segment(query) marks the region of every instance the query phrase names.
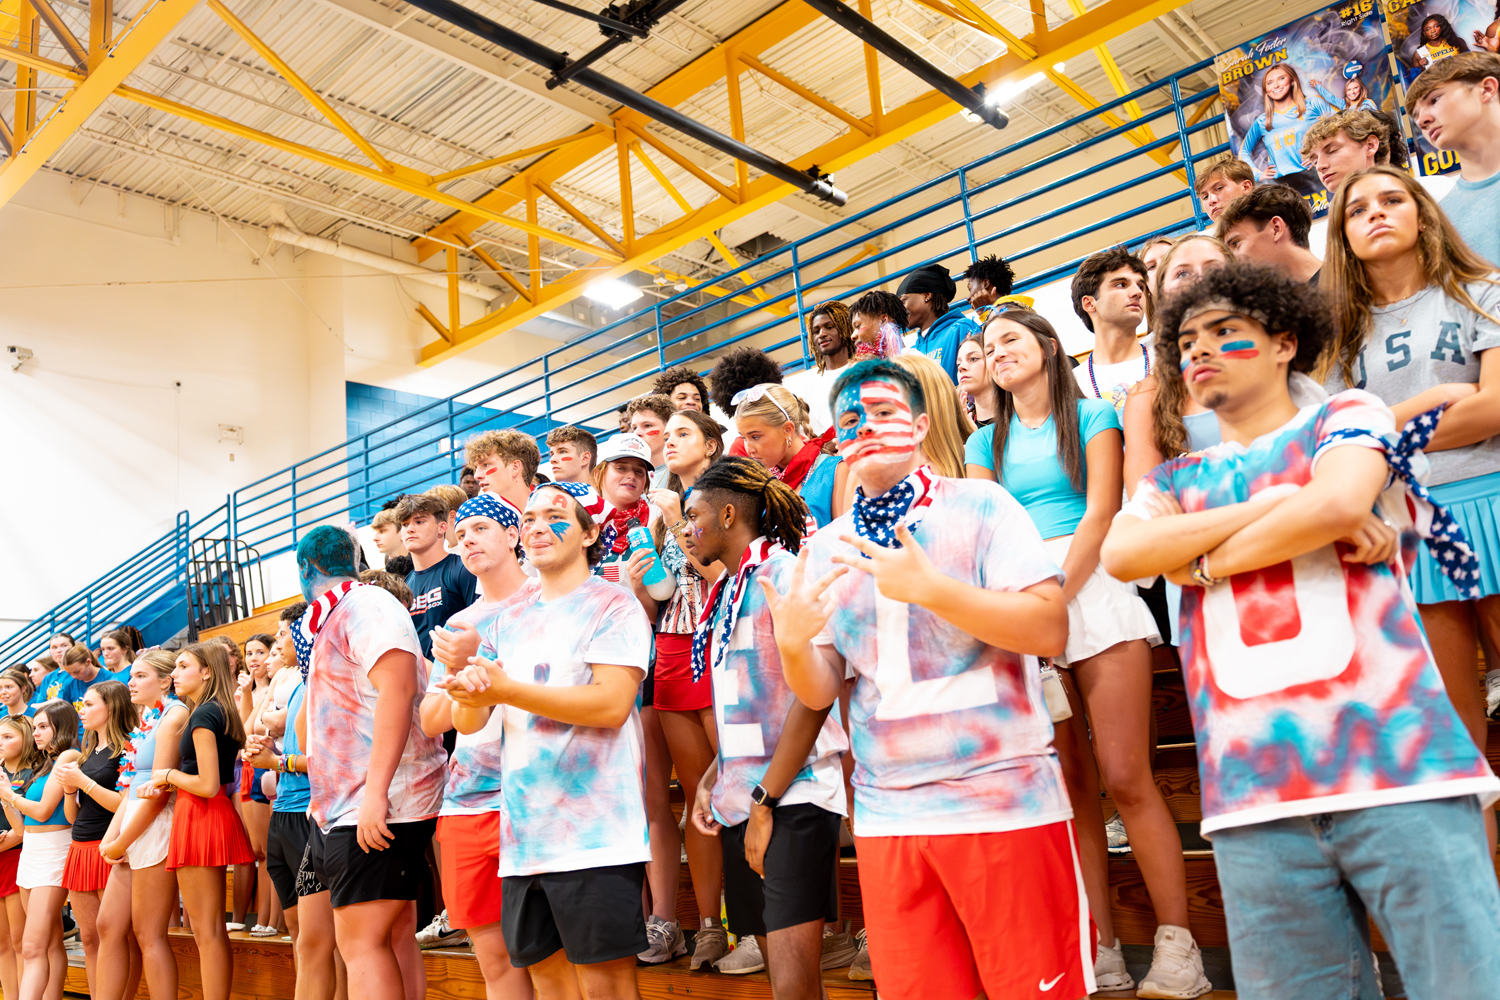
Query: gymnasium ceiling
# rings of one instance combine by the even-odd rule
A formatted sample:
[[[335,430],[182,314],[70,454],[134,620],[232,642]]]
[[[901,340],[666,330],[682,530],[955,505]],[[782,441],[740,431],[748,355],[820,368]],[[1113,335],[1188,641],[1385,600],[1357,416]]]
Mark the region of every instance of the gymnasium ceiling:
[[[504,290],[511,315],[476,331],[451,327],[422,357],[431,364],[564,303],[601,274],[666,276],[672,283],[709,281],[730,267],[734,248],[766,232],[785,241],[804,236],[996,148],[1085,111],[1078,97],[1109,100],[1317,8],[1307,0],[1101,0],[868,0],[872,21],[944,72],[1011,86],[1039,71],[1046,76],[1002,103],[1011,123],[1002,131],[963,118],[917,77],[879,55],[882,116],[873,116],[865,46],[798,0],[686,0],[641,40],[622,45],[593,65],[604,74],[795,167],[834,162],[836,186],[850,195],[843,208],[791,188],[667,126],[626,110],[574,81],[549,90],[548,71],[400,0],[114,0],[39,0],[34,23],[27,0],[0,2],[0,86],[15,93],[0,113],[0,206],[38,169],[61,174],[85,191],[114,189],[258,229],[286,221],[307,233],[335,238],[351,225],[412,242],[429,267],[453,258],[467,278]],[[467,8],[546,46],[577,56],[603,41],[598,24],[534,0],[461,0]],[[1094,117],[1055,140],[1074,143],[1111,126]],[[622,210],[622,159],[630,172],[631,231]],[[568,0],[598,13],[601,0]]]

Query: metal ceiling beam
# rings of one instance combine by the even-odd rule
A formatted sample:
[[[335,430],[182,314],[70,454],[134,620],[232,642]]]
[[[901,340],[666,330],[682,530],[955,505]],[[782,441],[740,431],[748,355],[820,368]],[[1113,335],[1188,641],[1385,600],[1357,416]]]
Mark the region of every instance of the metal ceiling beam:
[[[674,129],[786,183],[837,205],[843,205],[848,197],[819,174],[816,168],[801,171],[747,144],[738,137],[727,136],[671,107],[590,68],[573,71],[572,80],[635,111]],[[410,4],[556,73],[567,67],[567,57],[452,0],[405,0]]]
[[[451,342],[439,341],[424,348],[419,362],[426,366],[437,364],[578,296],[586,284],[598,278],[622,276],[781,199],[796,189],[772,176],[763,176],[743,188],[737,201],[720,197],[655,231],[632,236],[626,259],[606,267],[595,267],[544,285],[533,298],[517,301],[454,332]],[[1188,0],[1107,0],[1082,15],[1024,39],[1035,54],[1031,59],[1012,51],[957,79],[962,85],[993,87],[1049,68],[1053,63],[1075,57],[1182,4]],[[739,65],[729,57],[734,50],[762,53],[818,19],[815,11],[800,0],[789,0],[647,91],[655,100],[679,104],[723,79]],[[812,166],[831,172],[859,161],[955,114],[958,106],[945,95],[933,90],[898,107],[883,110],[877,96],[868,133],[854,128],[791,161],[793,166]],[[527,187],[539,179],[551,182],[613,147],[616,140],[596,136],[546,156],[475,203],[505,209],[525,202]],[[434,228],[431,235],[450,243],[457,232],[469,236],[483,221],[476,217],[459,215]],[[624,108],[612,117],[623,126],[642,124],[639,114]],[[423,256],[439,248],[437,243],[418,246]],[[621,192],[628,197],[628,180]]]
[[[0,167],[0,206],[4,205],[87,120],[122,83],[181,22],[196,6],[197,0],[156,0],[143,9],[129,25],[115,35],[107,51],[96,54],[93,67],[65,96],[62,102],[22,140],[18,129],[16,150]],[[76,79],[76,74],[69,73],[66,78]]]

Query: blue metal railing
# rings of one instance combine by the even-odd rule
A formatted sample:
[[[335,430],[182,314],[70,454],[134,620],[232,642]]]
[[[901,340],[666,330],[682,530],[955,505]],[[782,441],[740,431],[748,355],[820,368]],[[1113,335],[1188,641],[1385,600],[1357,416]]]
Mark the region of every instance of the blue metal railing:
[[[614,408],[668,366],[697,363],[735,343],[754,343],[792,369],[808,365],[804,309],[826,297],[852,298],[928,263],[960,259],[965,266],[1001,243],[1012,266],[1053,251],[1066,257],[1016,282],[1019,293],[1062,279],[1101,245],[1202,228],[1209,223],[1194,190],[1195,164],[1228,150],[1201,137],[1219,118],[1188,124],[1192,109],[1219,93],[1216,86],[1183,96],[1183,81],[1213,65],[1206,60],[1068,121],[1055,124],[719,275],[714,282],[759,302],[730,313],[722,299],[691,305],[688,292],[676,294],[486,379],[460,393],[431,403],[234,491],[221,506],[196,522],[181,512],[171,530],[0,644],[0,662],[37,654],[53,632],[75,630],[81,641],[102,626],[128,617],[173,588],[185,589],[188,547],[205,536],[241,539],[267,559],[291,550],[308,527],[367,510],[371,499],[454,479],[462,461],[461,437],[499,424],[536,433],[561,423],[614,427]],[[1158,103],[1141,117],[1005,171],[1000,164],[1128,102]],[[1096,162],[1086,154],[1155,122],[1171,131]],[[1180,171],[1189,184],[1143,201],[1129,196]],[[1076,196],[1025,217],[1019,212],[1039,200],[1058,199],[1070,187]],[[887,274],[887,265],[915,250],[917,257]],[[868,244],[888,240],[889,245],[847,261]],[[1165,165],[1146,158],[1165,153]]]

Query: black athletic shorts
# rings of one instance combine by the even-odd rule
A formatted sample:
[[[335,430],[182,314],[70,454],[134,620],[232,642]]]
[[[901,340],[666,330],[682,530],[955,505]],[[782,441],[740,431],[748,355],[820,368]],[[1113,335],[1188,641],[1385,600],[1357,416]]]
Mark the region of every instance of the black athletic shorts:
[[[637,863],[565,872],[503,877],[501,928],[513,967],[523,968],[537,964],[562,949],[568,961],[576,965],[601,963],[637,955],[648,947],[641,903],[645,865]]]
[[[305,813],[273,812],[270,818],[267,840],[265,864],[283,910],[295,907],[298,901],[297,876],[306,850],[311,824]]]
[[[314,825],[308,842],[312,874],[329,889],[331,905],[335,908],[373,900],[415,900],[431,877],[425,854],[435,832],[436,819],[391,823],[392,841],[386,849],[366,852],[357,843],[355,826],[337,826],[324,834]]]
[[[772,813],[773,826],[763,865],[767,877],[758,876],[745,859],[745,837],[749,821],[721,830],[727,926],[736,936],[761,935],[813,921],[838,920],[837,878],[841,816],[809,803],[775,807]]]

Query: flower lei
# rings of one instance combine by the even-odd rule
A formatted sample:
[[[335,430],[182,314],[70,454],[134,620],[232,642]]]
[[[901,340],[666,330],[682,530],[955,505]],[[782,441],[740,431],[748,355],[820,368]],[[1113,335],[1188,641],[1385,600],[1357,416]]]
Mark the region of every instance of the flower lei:
[[[150,708],[142,712],[140,724],[129,735],[126,742],[126,751],[121,760],[117,787],[122,793],[130,787],[132,778],[136,772],[135,761],[139,741],[143,741],[155,727],[159,721],[164,710],[164,702],[159,700]]]

